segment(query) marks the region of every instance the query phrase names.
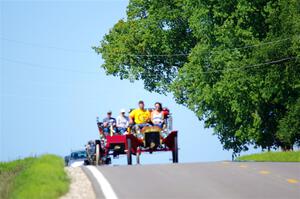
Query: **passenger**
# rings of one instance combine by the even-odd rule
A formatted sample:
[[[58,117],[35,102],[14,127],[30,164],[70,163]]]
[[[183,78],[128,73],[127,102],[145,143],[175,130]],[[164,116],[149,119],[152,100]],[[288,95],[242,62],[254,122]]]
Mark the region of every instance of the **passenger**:
[[[116,119],[112,117],[112,111],[108,111],[107,113],[107,117],[103,119],[103,128],[104,126],[103,130],[106,135],[109,134],[111,130],[109,129],[113,128],[113,131],[116,132]]]
[[[125,134],[126,131],[129,124],[129,119],[125,114],[126,110],[125,109],[121,109],[120,114],[117,118],[116,124],[118,132],[121,134]]]
[[[139,101],[138,106],[139,104],[139,108],[132,111],[129,116],[130,120],[130,124],[135,124],[141,129],[146,126],[149,126],[148,122],[150,122],[150,112],[144,108],[144,103],[143,101]]]
[[[152,122],[154,126],[159,126],[157,127],[163,128],[164,122],[164,114],[162,110],[162,104],[160,102],[156,102],[155,105],[155,111],[154,109],[151,113],[151,122]]]

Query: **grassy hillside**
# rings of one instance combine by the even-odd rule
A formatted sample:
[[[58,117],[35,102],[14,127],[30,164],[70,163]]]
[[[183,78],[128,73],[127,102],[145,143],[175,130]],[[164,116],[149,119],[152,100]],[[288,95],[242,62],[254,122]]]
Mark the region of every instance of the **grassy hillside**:
[[[11,198],[27,198],[36,199],[40,198],[47,199],[53,199],[58,197],[64,194],[68,191],[69,184],[69,180],[64,170],[64,164],[63,159],[57,156],[53,155],[44,155],[37,158],[26,158],[22,160],[17,160],[12,162],[4,163],[0,163],[0,198],[6,199]]]
[[[268,152],[256,154],[247,155],[243,156],[237,158],[238,161],[250,161],[269,162],[300,162],[300,151],[288,151],[286,152]]]

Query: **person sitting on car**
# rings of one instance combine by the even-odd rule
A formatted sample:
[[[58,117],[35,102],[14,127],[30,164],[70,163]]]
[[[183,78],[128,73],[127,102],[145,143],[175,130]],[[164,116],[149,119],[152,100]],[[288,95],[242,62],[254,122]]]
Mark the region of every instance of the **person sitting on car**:
[[[126,111],[125,109],[121,109],[120,114],[117,118],[116,123],[117,129],[120,134],[124,134],[127,130],[127,128],[129,124],[129,118],[125,115]]]
[[[107,113],[107,117],[103,119],[103,130],[106,135],[110,133],[111,131],[111,127],[115,133],[116,131],[116,119],[112,117],[112,111],[108,111]]]
[[[162,110],[162,104],[160,102],[156,102],[155,104],[155,108],[151,113],[151,122],[152,122],[154,126],[159,126],[157,127],[163,128],[164,122],[164,114]]]
[[[141,99],[138,104],[139,108],[132,110],[129,116],[130,122],[131,125],[136,124],[137,127],[141,129],[142,128],[149,125],[148,122],[150,122],[150,112],[144,108],[144,103]]]

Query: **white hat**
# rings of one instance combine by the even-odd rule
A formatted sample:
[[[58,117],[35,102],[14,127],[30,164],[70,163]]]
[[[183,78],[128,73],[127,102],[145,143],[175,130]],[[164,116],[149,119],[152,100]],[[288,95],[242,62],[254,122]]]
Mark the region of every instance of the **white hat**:
[[[126,111],[123,107],[120,111],[122,113],[126,113]]]

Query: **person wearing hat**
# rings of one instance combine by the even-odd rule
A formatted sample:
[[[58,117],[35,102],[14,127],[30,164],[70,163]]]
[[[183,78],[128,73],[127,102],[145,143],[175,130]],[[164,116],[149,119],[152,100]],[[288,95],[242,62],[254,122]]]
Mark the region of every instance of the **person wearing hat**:
[[[120,111],[120,115],[118,116],[116,121],[117,131],[121,134],[125,134],[126,131],[129,124],[129,118],[125,115],[126,111],[125,109],[121,109]]]
[[[115,129],[116,123],[116,119],[112,117],[112,111],[109,110],[107,113],[107,118],[106,116],[103,120],[103,128],[104,126],[103,130],[106,135],[110,133],[111,126],[112,128],[113,126],[113,131],[116,132],[116,127]]]
[[[144,103],[142,100],[138,102],[139,108],[135,109],[131,112],[129,116],[130,118],[130,124],[134,124],[138,126],[140,129],[144,127],[150,125],[147,123],[151,121],[150,118],[150,112],[144,108]]]

